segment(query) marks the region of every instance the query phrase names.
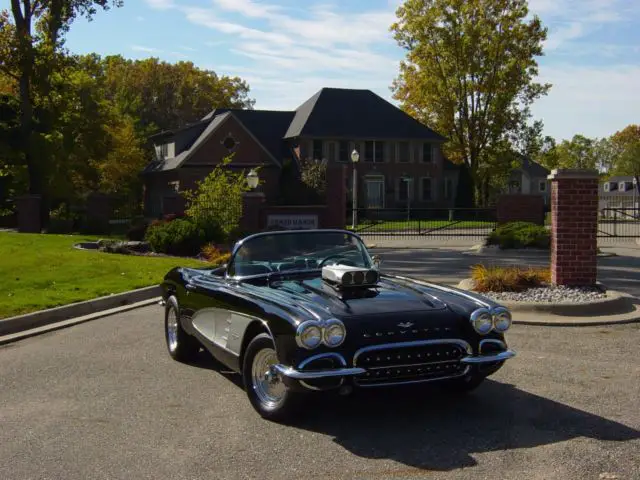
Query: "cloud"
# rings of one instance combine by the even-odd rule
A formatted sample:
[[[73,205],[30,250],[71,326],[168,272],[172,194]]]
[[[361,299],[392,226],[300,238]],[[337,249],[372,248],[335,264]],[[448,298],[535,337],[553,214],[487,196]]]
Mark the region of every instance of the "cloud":
[[[540,71],[542,81],[554,84],[548,96],[536,102],[532,109],[535,115],[544,120],[546,130],[551,131],[556,138],[570,138],[577,133],[593,137],[607,136],[631,123],[637,123],[637,113],[640,109],[640,91],[637,87],[640,83],[640,66],[623,64],[598,67],[592,66],[576,66],[561,64],[550,66],[543,66]]]
[[[163,10],[170,9],[175,7],[173,0],[145,0],[145,1],[150,7],[154,9]]]
[[[151,53],[159,53],[163,51],[158,49],[157,48],[139,45],[133,45],[129,48],[134,51],[140,52]]]

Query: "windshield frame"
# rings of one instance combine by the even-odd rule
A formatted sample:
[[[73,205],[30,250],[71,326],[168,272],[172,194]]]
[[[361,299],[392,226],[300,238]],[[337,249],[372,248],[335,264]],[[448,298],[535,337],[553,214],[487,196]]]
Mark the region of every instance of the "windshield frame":
[[[351,231],[339,229],[303,229],[298,230],[279,230],[256,233],[239,240],[234,246],[231,253],[231,257],[225,268],[225,279],[236,280],[265,277],[276,274],[287,274],[305,272],[309,273],[320,272],[321,268],[315,269],[287,270],[286,272],[273,272],[242,276],[229,274],[230,270],[234,267],[236,256],[241,247],[250,241],[258,237],[278,235],[290,235],[310,233],[328,233],[337,233],[347,235],[353,237],[361,249],[365,262],[368,266],[367,268],[374,268],[374,263],[365,243],[360,236]]]

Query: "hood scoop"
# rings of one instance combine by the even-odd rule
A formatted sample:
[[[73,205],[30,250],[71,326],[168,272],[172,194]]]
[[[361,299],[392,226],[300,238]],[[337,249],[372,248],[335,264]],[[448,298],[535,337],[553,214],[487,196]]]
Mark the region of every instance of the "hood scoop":
[[[379,272],[375,269],[370,269],[359,267],[343,265],[333,265],[322,267],[322,279],[334,288],[342,289],[369,288],[377,286],[380,279]]]

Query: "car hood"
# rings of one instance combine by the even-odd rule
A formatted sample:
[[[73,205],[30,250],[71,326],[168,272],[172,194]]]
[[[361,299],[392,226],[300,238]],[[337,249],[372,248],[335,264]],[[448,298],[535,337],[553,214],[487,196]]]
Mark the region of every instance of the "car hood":
[[[286,305],[294,308],[307,310],[314,316],[325,317],[329,315],[340,318],[392,314],[397,317],[404,313],[408,314],[450,310],[461,315],[467,316],[474,310],[481,307],[492,307],[498,304],[480,295],[445,286],[397,276],[382,275],[379,284],[372,288],[359,288],[341,291],[330,286],[319,277],[300,279],[286,279],[271,282],[269,286],[246,286],[248,292],[280,305]]]

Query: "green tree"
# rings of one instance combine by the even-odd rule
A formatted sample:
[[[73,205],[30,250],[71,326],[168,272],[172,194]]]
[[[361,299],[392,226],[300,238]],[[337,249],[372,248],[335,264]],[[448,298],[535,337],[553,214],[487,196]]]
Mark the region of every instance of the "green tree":
[[[20,129],[22,137],[23,155],[29,178],[29,192],[37,194],[46,194],[46,172],[50,159],[43,147],[49,141],[43,138],[37,128],[38,100],[49,96],[52,88],[51,79],[55,76],[63,51],[64,36],[77,16],[90,19],[96,14],[98,9],[107,9],[112,5],[121,6],[122,0],[12,0],[10,11],[4,11],[0,17],[0,38],[3,42],[0,52],[0,71],[17,82],[20,105]]]
[[[234,171],[227,166],[232,162],[233,154],[215,166],[209,175],[202,181],[198,182],[196,190],[188,190],[181,192],[187,201],[186,215],[206,231],[208,238],[215,238],[217,232],[221,232],[224,240],[237,233],[242,215],[242,194],[251,189],[248,185],[245,171]]]
[[[481,166],[502,149],[505,138],[518,131],[530,117],[530,105],[549,90],[550,85],[537,83],[535,79],[538,73],[537,57],[542,55],[542,46],[548,32],[537,16],[527,19],[529,13],[526,0],[407,0],[397,10],[398,21],[391,26],[398,44],[407,50],[407,56],[400,66],[400,74],[393,84],[394,97],[401,101],[402,109],[449,138],[446,148],[448,157],[455,162],[467,164],[476,193],[476,201],[480,198]],[[482,174],[489,175],[485,168]]]
[[[596,169],[598,164],[596,146],[596,140],[577,134],[570,140],[564,140],[556,146],[557,164],[556,168],[575,169]]]
[[[636,180],[636,186],[640,194],[640,125],[632,124],[617,132],[610,137],[611,148],[613,151],[611,165],[611,170],[614,174],[621,175],[632,175]]]
[[[158,130],[174,129],[199,120],[214,108],[236,108],[241,109],[252,108],[255,102],[248,97],[250,88],[245,81],[237,77],[218,76],[214,71],[200,69],[191,62],[168,63],[155,58],[150,58],[143,60],[127,60],[120,56],[108,56],[103,59],[101,65],[105,79],[106,94],[118,107],[124,113],[139,118],[139,130],[145,135]],[[86,61],[95,62],[95,57]]]

